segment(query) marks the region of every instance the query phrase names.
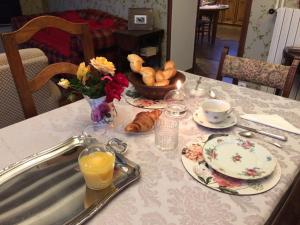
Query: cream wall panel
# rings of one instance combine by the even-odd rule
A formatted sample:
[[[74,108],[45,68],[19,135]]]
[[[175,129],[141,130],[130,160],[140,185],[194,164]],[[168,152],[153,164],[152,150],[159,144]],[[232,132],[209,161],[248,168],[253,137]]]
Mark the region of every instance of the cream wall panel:
[[[173,0],[172,11],[171,48],[171,59],[175,61],[178,69],[185,70],[192,68],[193,62],[194,44],[195,32],[197,9],[197,4],[198,4],[197,0],[188,0],[184,1],[180,0]]]

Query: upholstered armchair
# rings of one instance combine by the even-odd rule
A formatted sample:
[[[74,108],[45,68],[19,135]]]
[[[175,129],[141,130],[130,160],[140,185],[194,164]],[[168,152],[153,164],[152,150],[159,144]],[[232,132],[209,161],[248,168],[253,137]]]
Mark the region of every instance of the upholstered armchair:
[[[7,60],[5,52],[0,55],[0,123],[0,128],[7,126],[25,119],[21,104],[19,98],[13,79]],[[33,97],[39,114],[45,112],[49,111],[55,108],[59,107],[59,102],[61,95],[59,88],[51,81],[40,90],[33,94]],[[30,79],[40,72],[44,68],[48,65],[48,59],[44,53],[40,49],[34,48],[25,49],[19,50],[24,66],[26,75]]]

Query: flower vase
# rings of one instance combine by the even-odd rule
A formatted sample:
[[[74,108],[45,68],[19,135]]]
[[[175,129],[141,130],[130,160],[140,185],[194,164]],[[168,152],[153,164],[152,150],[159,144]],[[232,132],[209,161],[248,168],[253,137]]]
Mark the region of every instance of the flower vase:
[[[93,99],[87,96],[84,96],[84,97],[88,102],[91,108],[91,119],[95,124],[104,123],[108,123],[106,124],[113,122],[113,120],[116,115],[116,110],[114,106],[113,102],[108,103],[104,100],[106,100],[106,96],[101,97],[96,99]]]

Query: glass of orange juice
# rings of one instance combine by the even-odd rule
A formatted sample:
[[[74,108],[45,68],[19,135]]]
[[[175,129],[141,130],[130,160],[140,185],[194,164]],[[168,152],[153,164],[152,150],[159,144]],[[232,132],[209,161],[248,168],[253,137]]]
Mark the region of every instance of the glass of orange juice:
[[[80,154],[78,159],[81,172],[83,174],[87,187],[94,190],[98,190],[103,189],[111,185],[114,171],[115,159],[115,154],[107,149],[102,144],[98,143],[97,145],[90,146],[83,150]]]

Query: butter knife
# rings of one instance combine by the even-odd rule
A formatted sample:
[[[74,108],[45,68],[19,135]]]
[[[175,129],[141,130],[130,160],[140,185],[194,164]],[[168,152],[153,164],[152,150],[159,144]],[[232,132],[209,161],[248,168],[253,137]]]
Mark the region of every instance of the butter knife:
[[[238,124],[236,124],[237,127],[247,130],[257,133],[271,137],[282,141],[286,141],[289,139],[286,136],[280,135],[275,134],[268,132],[258,129],[253,128]]]

